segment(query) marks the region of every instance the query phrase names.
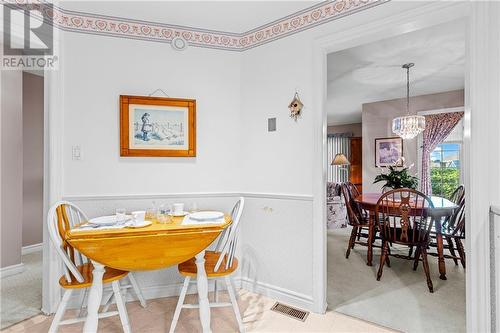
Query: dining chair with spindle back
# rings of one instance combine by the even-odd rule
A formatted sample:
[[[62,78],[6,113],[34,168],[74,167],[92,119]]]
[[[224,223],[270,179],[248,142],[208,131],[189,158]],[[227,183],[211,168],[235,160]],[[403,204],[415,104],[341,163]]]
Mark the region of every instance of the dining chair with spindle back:
[[[238,229],[244,205],[244,198],[240,197],[232,210],[231,216],[232,223],[220,236],[214,251],[205,251],[205,267],[207,278],[214,281],[214,302],[210,303],[210,307],[227,307],[232,306],[238,325],[239,331],[244,333],[244,328],[243,323],[237,302],[236,295],[231,276],[235,272],[238,267],[238,261],[235,254],[238,237]],[[182,308],[198,308],[199,304],[184,304],[184,300],[190,284],[192,278],[196,277],[197,269],[194,257],[189,260],[178,265],[178,272],[185,277],[183,285],[174,314],[169,332],[173,333],[176,327]],[[217,279],[224,279],[230,300],[230,303],[222,303],[218,302]]]
[[[432,237],[429,246],[433,248],[437,247],[437,243],[434,239],[436,234],[438,231],[447,242],[447,245],[442,247],[449,250],[450,254],[445,254],[442,256],[446,259],[452,259],[457,266],[459,259],[464,269],[466,268],[466,257],[464,247],[462,242],[465,238],[465,195],[461,194],[459,203],[457,201],[458,208],[454,211],[453,215],[446,219],[439,231],[433,230],[431,233]],[[437,252],[429,252],[429,255],[438,256]],[[458,256],[455,251],[455,246],[458,252]],[[453,243],[455,240],[455,245]]]
[[[368,233],[363,233],[361,232],[363,228],[370,228],[368,217],[364,214],[359,206],[353,199],[353,195],[351,190],[348,184],[344,183],[341,188],[342,194],[344,198],[347,212],[348,222],[352,229],[347,248],[345,256],[347,258],[349,257],[351,249],[357,244],[365,246],[368,246],[368,242],[360,241],[360,237],[368,238]],[[358,240],[355,238],[358,237]]]
[[[450,201],[458,205],[462,200],[465,196],[465,186],[462,184],[461,184],[454,190],[450,197]]]
[[[351,193],[352,197],[355,198],[360,195],[360,193],[357,187],[351,182],[347,182],[343,183],[346,184],[348,188]]]
[[[452,259],[457,266],[459,259],[465,269],[465,255],[463,251],[463,245],[461,241],[462,238],[456,238],[451,236],[452,230],[455,223],[454,221],[458,218],[457,214],[460,208],[452,215],[448,216],[442,221],[440,230],[435,230],[435,228],[431,230],[431,237],[429,247],[437,248],[437,234],[441,234],[444,240],[446,240],[446,244],[443,244],[443,249],[447,249],[450,253],[450,255],[445,254],[444,259]],[[459,185],[453,192],[450,197],[449,200],[460,207],[463,200],[465,200],[465,185]],[[452,243],[455,238],[456,248],[459,253],[457,257],[455,250],[455,245]],[[429,252],[429,255],[438,256],[437,252]]]
[[[65,233],[76,226],[89,220],[83,211],[75,205],[66,201],[59,201],[50,208],[47,219],[49,236],[56,251],[63,263],[64,273],[59,280],[59,284],[65,291],[50,327],[49,332],[57,332],[59,325],[66,325],[84,321],[86,317],[82,316],[88,288],[92,286],[92,278],[93,264],[83,255],[66,242],[65,237]],[[145,302],[137,283],[132,275],[128,272],[106,267],[103,279],[103,283],[111,283],[112,287],[111,292],[106,300],[104,310],[99,314],[99,318],[109,317],[115,315],[119,315],[124,332],[130,332],[130,328],[123,295],[122,291],[132,288],[141,302],[141,305],[145,306]],[[83,289],[83,293],[81,293],[81,305],[79,314],[77,318],[61,321],[73,291],[79,289]],[[115,299],[117,305],[118,311],[106,312],[113,298]],[[120,280],[129,277],[130,284],[124,285],[120,285]]]
[[[383,194],[379,199],[375,208],[375,218],[382,240],[382,253],[380,259],[380,263],[377,275],[377,280],[380,281],[383,271],[384,264],[389,255],[403,259],[414,260],[414,270],[418,265],[420,255],[422,258],[424,270],[426,275],[428,288],[431,293],[433,292],[433,285],[430,277],[429,266],[427,256],[427,247],[429,242],[430,232],[432,225],[431,219],[427,215],[427,209],[433,209],[432,201],[424,194],[412,189],[402,188],[389,191]],[[389,248],[395,244],[416,248],[414,259],[411,255],[391,254]]]

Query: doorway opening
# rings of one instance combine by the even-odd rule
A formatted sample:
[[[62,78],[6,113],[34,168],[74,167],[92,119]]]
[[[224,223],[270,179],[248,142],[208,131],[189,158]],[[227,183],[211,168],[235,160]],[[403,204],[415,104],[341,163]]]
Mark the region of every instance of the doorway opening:
[[[328,125],[327,142],[327,276],[327,302],[330,309],[387,327],[407,332],[435,331],[446,332],[462,332],[466,331],[465,284],[465,259],[462,266],[460,248],[455,238],[443,237],[444,268],[447,280],[443,280],[442,270],[437,257],[429,255],[428,259],[433,287],[433,294],[429,290],[421,261],[417,261],[417,270],[413,270],[414,260],[403,260],[399,256],[416,256],[407,246],[391,244],[391,267],[385,266],[379,282],[377,278],[382,244],[380,230],[375,229],[369,239],[369,219],[375,216],[361,200],[348,199],[341,189],[342,184],[352,183],[351,192],[357,192],[352,196],[380,196],[391,184],[383,188],[385,182],[373,183],[378,175],[389,173],[388,166],[402,165],[398,170],[407,167],[410,175],[418,178],[417,190],[454,201],[451,194],[463,182],[465,170],[461,169],[465,155],[460,153],[463,140],[463,126],[461,121],[451,126],[438,142],[432,142],[428,160],[422,158],[422,146],[429,148],[428,138],[417,137],[403,140],[394,134],[391,127],[392,119],[406,114],[407,76],[401,65],[411,62],[415,64],[411,72],[410,113],[428,116],[435,114],[464,113],[466,20],[460,19],[327,54],[327,96],[326,105]],[[350,215],[354,212],[360,220],[366,220],[366,227],[355,227]],[[432,236],[427,252],[438,254],[436,236]],[[434,194],[421,187],[423,178],[429,181]],[[373,245],[372,267],[369,264],[368,243]],[[430,178],[421,170],[429,170]],[[426,126],[432,126],[432,116]],[[465,235],[458,243],[464,244]]]
[[[6,71],[2,76],[2,223],[2,238],[1,319],[1,330],[41,313],[42,301],[42,273],[43,215],[44,145],[44,71]]]

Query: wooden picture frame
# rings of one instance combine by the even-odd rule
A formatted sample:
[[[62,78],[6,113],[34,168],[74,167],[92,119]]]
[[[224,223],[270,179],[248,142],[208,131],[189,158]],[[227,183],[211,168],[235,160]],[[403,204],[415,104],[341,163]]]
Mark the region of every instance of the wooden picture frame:
[[[189,99],[120,95],[120,156],[127,157],[196,157],[196,100]]]
[[[404,151],[403,150],[403,139],[400,137],[390,137],[386,138],[375,138],[375,167],[382,167],[395,166],[400,167],[404,165],[402,159]]]

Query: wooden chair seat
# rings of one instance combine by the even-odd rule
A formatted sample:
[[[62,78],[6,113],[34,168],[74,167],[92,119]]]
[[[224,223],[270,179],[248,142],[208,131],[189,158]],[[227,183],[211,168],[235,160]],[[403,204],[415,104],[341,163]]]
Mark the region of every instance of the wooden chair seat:
[[[205,267],[206,273],[208,278],[221,277],[229,275],[236,270],[238,266],[238,262],[237,258],[233,258],[232,266],[226,269],[226,262],[227,256],[223,261],[218,271],[214,273],[214,269],[220,254],[213,251],[206,251],[205,256]],[[178,265],[179,273],[185,276],[195,277],[197,273],[197,266],[196,268],[195,258],[192,258]]]
[[[91,263],[85,263],[85,264],[77,266],[78,271],[79,271],[85,280],[82,282],[78,282],[75,278],[70,282],[67,281],[65,275],[62,275],[59,281],[60,287],[67,289],[77,289],[91,287],[93,278],[92,272],[94,268]],[[109,267],[105,267],[105,272],[103,278],[103,282],[104,284],[119,280],[127,276],[128,272],[115,269]]]

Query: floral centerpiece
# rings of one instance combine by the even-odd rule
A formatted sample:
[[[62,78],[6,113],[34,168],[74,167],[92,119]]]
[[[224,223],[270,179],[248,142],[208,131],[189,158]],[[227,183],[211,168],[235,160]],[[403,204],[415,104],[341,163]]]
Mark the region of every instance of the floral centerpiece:
[[[383,187],[384,190],[391,189],[404,188],[417,189],[419,180],[415,175],[410,174],[410,171],[414,165],[406,166],[405,161],[403,156],[400,160],[396,161],[393,165],[386,167],[379,167],[381,170],[381,174],[375,177],[374,183],[382,182],[386,181]],[[403,165],[398,167],[397,165]]]

